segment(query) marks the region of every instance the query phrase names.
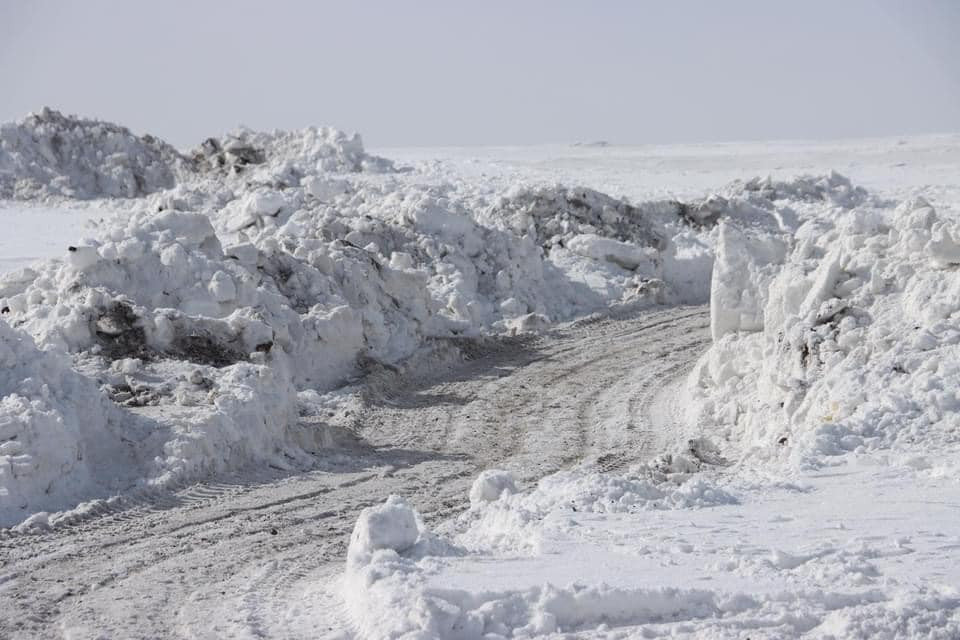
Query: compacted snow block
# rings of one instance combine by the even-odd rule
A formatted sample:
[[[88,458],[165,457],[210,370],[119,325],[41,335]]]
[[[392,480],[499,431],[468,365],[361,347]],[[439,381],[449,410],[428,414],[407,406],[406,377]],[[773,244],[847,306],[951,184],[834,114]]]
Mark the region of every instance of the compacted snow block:
[[[471,506],[475,507],[499,499],[504,493],[513,494],[517,491],[513,476],[510,472],[496,469],[482,471],[472,485],[469,494]]]
[[[399,553],[407,550],[415,545],[420,534],[420,530],[414,510],[400,497],[391,495],[385,503],[378,506],[365,508],[358,518],[353,531],[348,552],[348,559],[356,562],[368,557],[377,550],[389,549]]]
[[[722,221],[720,225],[710,291],[711,327],[713,339],[718,340],[725,334],[740,331],[752,332],[763,330],[763,316],[769,283],[778,272],[786,257],[788,246],[784,239],[768,232],[759,232],[741,229],[732,224]]]

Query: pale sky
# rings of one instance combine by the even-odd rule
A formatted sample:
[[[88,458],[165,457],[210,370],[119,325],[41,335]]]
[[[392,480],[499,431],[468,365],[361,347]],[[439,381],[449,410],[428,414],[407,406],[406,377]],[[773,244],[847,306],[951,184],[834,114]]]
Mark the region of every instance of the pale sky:
[[[369,147],[528,144],[604,140],[627,144],[784,139],[820,139],[960,131],[960,0],[636,1],[382,1],[307,2],[263,1],[0,0],[0,121],[10,121],[47,105],[65,112],[108,119],[185,147],[243,124],[260,129],[329,125],[361,133]]]

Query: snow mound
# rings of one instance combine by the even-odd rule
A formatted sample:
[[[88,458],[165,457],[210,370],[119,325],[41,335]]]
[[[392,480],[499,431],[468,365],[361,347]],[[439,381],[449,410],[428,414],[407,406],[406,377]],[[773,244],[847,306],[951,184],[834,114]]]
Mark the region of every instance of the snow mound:
[[[68,359],[54,353],[40,351],[29,336],[0,320],[0,474],[0,523],[17,522],[32,513],[66,508],[108,481],[109,472],[121,466],[129,454],[116,436],[119,414],[93,381],[73,370]]]
[[[358,172],[387,173],[396,171],[391,161],[365,153],[360,135],[350,135],[330,127],[311,127],[296,131],[255,132],[243,128],[221,138],[209,138],[186,156],[170,145],[150,135],[137,136],[124,127],[103,121],[64,115],[46,107],[39,112],[0,127],[0,198],[21,200],[119,198],[135,198],[171,188],[178,184],[197,185],[213,174],[225,179],[242,176],[243,181],[278,187],[295,186],[317,174]]]
[[[769,176],[764,178],[757,177],[746,181],[736,181],[727,187],[727,192],[738,194],[743,193],[750,199],[758,199],[772,202],[785,200],[832,205],[848,209],[875,201],[864,188],[853,185],[848,178],[833,171],[825,175],[806,175],[787,180],[775,180]]]
[[[421,525],[414,510],[398,496],[390,496],[383,505],[365,508],[361,513],[355,525],[348,550],[348,556],[351,562],[360,562],[378,550],[387,549],[397,552],[403,552],[413,547],[420,536]]]
[[[530,233],[540,245],[547,249],[555,245],[563,245],[566,239],[582,234],[597,235],[610,239],[661,250],[667,241],[656,228],[656,222],[677,218],[681,211],[680,203],[673,201],[656,201],[636,206],[591,189],[584,188],[574,189],[559,185],[555,187],[517,188],[506,194],[485,213],[486,217],[504,221],[510,228],[519,233]]]
[[[290,131],[257,132],[246,129],[240,129],[221,138],[209,138],[191,153],[199,171],[209,171],[230,175],[243,175],[245,179],[268,181],[277,187],[299,185],[302,177],[324,173],[341,173],[358,172],[387,173],[395,170],[390,160],[366,154],[361,137],[355,133],[351,135],[329,127],[310,127],[300,130]]]
[[[104,197],[131,198],[172,187],[187,163],[173,147],[152,136],[136,136],[124,127],[97,120],[66,116],[48,107],[17,122],[0,126],[0,198],[35,199],[57,196],[84,199]]]

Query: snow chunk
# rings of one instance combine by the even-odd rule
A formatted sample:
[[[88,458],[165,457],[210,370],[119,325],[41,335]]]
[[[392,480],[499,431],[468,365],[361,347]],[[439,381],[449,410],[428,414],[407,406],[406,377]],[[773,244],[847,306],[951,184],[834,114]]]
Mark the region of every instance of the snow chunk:
[[[406,551],[415,545],[420,534],[420,529],[415,511],[401,498],[392,494],[383,505],[365,508],[359,516],[352,533],[347,557],[354,561],[368,557],[377,550],[388,549],[398,552]]]
[[[719,226],[716,255],[712,277],[710,298],[711,314],[711,331],[715,341],[728,333],[740,331],[759,331],[763,329],[763,316],[769,284],[786,258],[787,244],[781,237],[769,233],[741,229],[731,222],[722,221]]]
[[[641,272],[652,276],[656,271],[656,259],[658,254],[657,250],[650,247],[641,247],[609,238],[602,238],[594,234],[581,234],[573,237],[567,243],[567,247],[573,252],[586,257],[613,263],[624,269]]]
[[[476,507],[483,503],[495,501],[505,494],[514,494],[517,490],[512,473],[503,470],[492,469],[481,472],[472,484],[469,494],[471,506]]]

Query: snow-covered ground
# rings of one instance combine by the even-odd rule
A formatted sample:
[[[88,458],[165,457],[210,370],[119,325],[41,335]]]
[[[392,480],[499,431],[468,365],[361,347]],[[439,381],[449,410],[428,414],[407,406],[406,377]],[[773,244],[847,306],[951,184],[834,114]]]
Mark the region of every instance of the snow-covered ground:
[[[108,207],[91,208],[66,204],[57,206],[35,205],[31,203],[14,203],[9,201],[0,207],[0,223],[4,231],[0,239],[0,273],[14,271],[63,254],[67,247],[78,242],[92,231],[94,225],[117,215],[123,215],[122,211],[114,212]]]
[[[480,476],[471,492],[471,508],[458,518],[432,530],[418,522],[415,512],[399,500],[366,511],[357,522],[341,590],[364,637],[522,637],[574,632],[578,637],[719,637],[948,638],[960,636],[960,480],[955,462],[960,451],[955,399],[957,250],[957,140],[941,137],[927,147],[912,141],[879,141],[871,145],[778,145],[763,159],[773,175],[834,162],[875,188],[870,192],[822,182],[814,188],[795,181],[756,183],[755,192],[774,202],[772,220],[721,218],[711,290],[713,346],[672,398],[691,437],[684,452],[620,474],[598,473],[591,467],[543,478],[535,489],[517,493],[508,475]],[[592,186],[647,195],[659,187],[699,196],[698,175],[720,155],[723,177],[742,179],[759,157],[750,148],[712,149],[685,168],[682,153],[665,149],[655,163],[662,186],[650,187],[643,176],[627,187],[623,167],[654,164],[633,150],[579,148],[563,153],[555,173],[564,176],[606,156],[615,160],[609,176],[594,164],[587,173]],[[510,150],[482,171],[488,175],[549,174],[549,161],[525,150]],[[480,161],[457,149],[452,164],[464,173]],[[686,173],[696,174],[687,186],[673,186]]]
[[[264,133],[240,130],[183,152],[118,126],[43,112],[0,130],[0,214],[6,219],[0,282],[0,527],[0,603],[17,614],[0,622],[0,636],[188,636],[487,638],[572,634],[576,637],[960,637],[960,433],[958,426],[960,215],[960,135],[813,143],[794,142],[660,147],[577,146],[498,149],[364,149],[358,137],[327,129]],[[119,603],[133,594],[142,617]]]

